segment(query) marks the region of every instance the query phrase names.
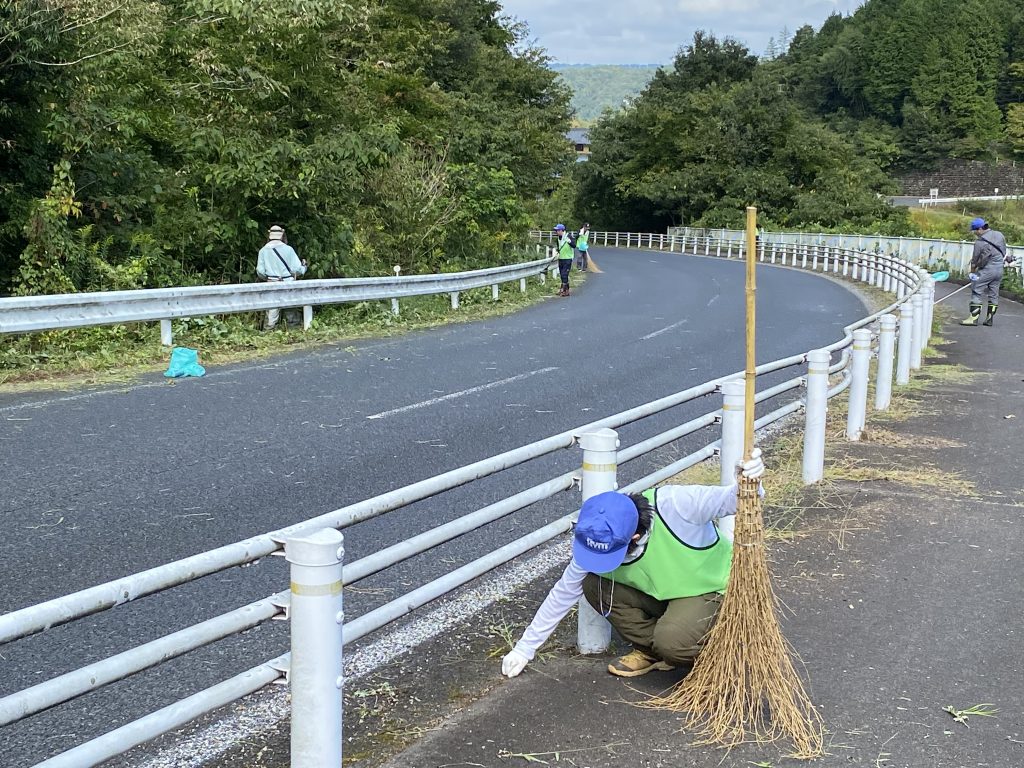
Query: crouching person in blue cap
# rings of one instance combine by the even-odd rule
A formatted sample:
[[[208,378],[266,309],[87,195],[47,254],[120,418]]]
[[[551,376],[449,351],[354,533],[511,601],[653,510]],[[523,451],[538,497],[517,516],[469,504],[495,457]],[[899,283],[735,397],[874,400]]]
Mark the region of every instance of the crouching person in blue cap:
[[[632,678],[656,670],[669,670],[696,658],[716,617],[729,576],[732,558],[732,537],[721,535],[716,521],[736,514],[737,486],[667,485],[629,496],[611,491],[590,497],[581,508],[574,536],[571,561],[548,595],[522,637],[502,660],[502,673],[510,678],[519,675],[582,594],[635,649],[607,666],[610,674]],[[757,479],[765,472],[760,450],[754,449],[750,459],[736,468],[743,476]]]

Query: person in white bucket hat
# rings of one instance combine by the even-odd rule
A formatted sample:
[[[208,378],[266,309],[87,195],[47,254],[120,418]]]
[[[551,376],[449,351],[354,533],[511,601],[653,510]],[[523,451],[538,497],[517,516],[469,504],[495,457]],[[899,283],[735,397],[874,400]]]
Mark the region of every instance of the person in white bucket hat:
[[[279,225],[273,225],[268,232],[268,241],[259,251],[256,271],[259,278],[271,282],[282,282],[293,281],[299,276],[305,274],[307,267],[305,260],[300,260],[294,249],[288,245],[284,228]],[[267,309],[265,330],[274,329],[280,317],[280,307]],[[290,319],[286,316],[286,326]],[[300,321],[294,319],[295,325]]]

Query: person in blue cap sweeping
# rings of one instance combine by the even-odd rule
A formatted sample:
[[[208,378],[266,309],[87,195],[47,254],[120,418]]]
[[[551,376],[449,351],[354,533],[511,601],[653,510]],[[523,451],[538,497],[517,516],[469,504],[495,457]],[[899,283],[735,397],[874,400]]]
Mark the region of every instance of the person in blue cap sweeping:
[[[736,513],[737,485],[724,486],[668,485],[630,495],[612,491],[595,495],[582,504],[574,535],[571,561],[538,610],[520,640],[502,660],[501,673],[510,678],[519,674],[582,595],[626,639],[634,649],[607,666],[610,674],[631,678],[656,670],[667,670],[692,661],[698,654],[718,612],[728,581],[732,558],[732,539],[720,534],[716,521]],[[759,448],[754,450],[750,459],[738,466],[738,471],[748,478],[760,478],[765,469]]]
[[[569,277],[573,263],[575,243],[563,224],[558,223],[554,228],[556,235],[556,247],[558,254],[558,263],[561,286],[557,296],[568,297],[570,292]]]
[[[969,307],[970,316],[959,323],[964,326],[977,326],[987,300],[987,313],[982,325],[991,327],[998,308],[999,290],[1004,271],[1004,263],[1012,263],[1012,257],[1007,261],[1007,246],[1005,238],[1002,233],[991,229],[983,218],[974,218],[969,226],[976,238],[970,268],[972,278],[971,301]]]

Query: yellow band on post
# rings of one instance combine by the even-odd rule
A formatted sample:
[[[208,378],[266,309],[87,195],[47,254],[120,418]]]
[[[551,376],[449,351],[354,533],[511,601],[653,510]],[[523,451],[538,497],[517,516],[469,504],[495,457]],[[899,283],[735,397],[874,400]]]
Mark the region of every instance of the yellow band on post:
[[[616,471],[618,465],[613,463],[607,464],[594,464],[585,462],[581,465],[584,471],[606,472],[611,472]]]
[[[292,593],[297,595],[314,597],[319,596],[336,596],[342,592],[343,582],[340,580],[332,583],[319,585],[304,585],[291,582],[290,587]]]

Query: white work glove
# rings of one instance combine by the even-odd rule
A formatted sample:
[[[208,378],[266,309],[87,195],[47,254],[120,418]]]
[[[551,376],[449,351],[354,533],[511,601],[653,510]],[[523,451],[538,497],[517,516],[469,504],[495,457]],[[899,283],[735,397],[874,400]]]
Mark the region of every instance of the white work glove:
[[[973,272],[972,271],[969,275],[969,277],[970,281],[974,282],[978,280],[979,279],[979,275]]]
[[[761,449],[755,447],[752,451],[749,459],[738,464],[738,469],[741,475],[745,478],[756,480],[760,479],[765,470]]]
[[[529,661],[524,655],[513,649],[508,654],[503,657],[502,662],[501,671],[504,676],[511,678],[519,675],[525,668]]]

